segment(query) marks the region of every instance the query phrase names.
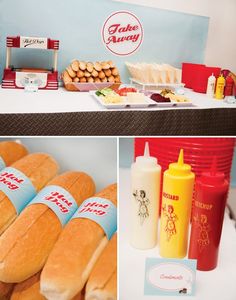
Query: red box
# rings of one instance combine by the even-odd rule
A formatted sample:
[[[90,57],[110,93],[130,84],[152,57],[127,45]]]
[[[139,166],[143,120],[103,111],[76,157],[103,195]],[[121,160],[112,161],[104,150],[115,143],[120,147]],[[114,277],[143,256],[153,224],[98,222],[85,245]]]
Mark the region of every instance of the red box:
[[[196,72],[199,67],[206,66],[202,64],[187,63],[185,62],[183,63],[182,64],[182,83],[184,83],[186,88],[192,88],[193,86],[193,81],[195,77]]]
[[[221,69],[222,68],[216,67],[198,66],[198,68],[196,68],[196,72],[194,78],[192,82],[192,87],[195,92],[204,93],[206,93],[208,80],[209,76],[210,76],[213,74],[216,78],[220,75]]]

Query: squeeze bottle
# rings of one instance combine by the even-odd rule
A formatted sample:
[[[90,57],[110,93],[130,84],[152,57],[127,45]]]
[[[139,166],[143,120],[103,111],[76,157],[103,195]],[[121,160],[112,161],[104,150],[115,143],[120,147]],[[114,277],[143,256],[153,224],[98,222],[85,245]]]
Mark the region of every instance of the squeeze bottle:
[[[224,173],[220,172],[217,172],[216,159],[214,158],[211,169],[207,172],[203,172],[200,178],[196,181],[195,194],[195,198],[192,215],[192,223],[189,253],[189,258],[197,259],[197,270],[208,271],[213,269],[217,266],[218,254],[225,208],[229,184],[225,177]]]
[[[224,92],[224,96],[229,96],[233,95],[234,80],[233,79],[231,76],[228,76],[226,79],[225,87]]]
[[[225,78],[224,78],[222,74],[218,77],[216,85],[215,98],[219,100],[223,99],[224,95],[224,94]]]
[[[216,79],[213,73],[212,74],[208,79],[207,88],[207,93],[206,91],[207,96],[212,97],[213,99],[215,90],[215,85]]]
[[[183,153],[183,149],[181,149],[179,155],[178,162],[169,164],[169,169],[164,172],[163,186],[161,219],[160,238],[160,256],[168,258],[182,258],[186,256],[187,252],[188,231],[191,212],[193,191],[195,175],[191,170],[191,166],[184,163]]]
[[[149,155],[149,144],[146,142],[144,156],[140,156],[136,157],[136,161],[132,164],[131,169],[132,192],[131,197],[131,245],[136,248],[141,249],[147,249],[155,247],[157,240],[157,227],[159,211],[160,191],[161,167],[157,162],[156,158]]]

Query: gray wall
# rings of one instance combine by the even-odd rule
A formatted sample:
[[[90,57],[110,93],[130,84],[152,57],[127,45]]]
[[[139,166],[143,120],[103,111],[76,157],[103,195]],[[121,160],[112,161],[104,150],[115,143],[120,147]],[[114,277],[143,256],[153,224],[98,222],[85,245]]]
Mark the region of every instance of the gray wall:
[[[45,152],[52,155],[58,162],[60,166],[60,173],[69,170],[85,171],[94,178],[96,185],[98,191],[107,185],[117,181],[117,155],[116,138],[78,138],[80,137],[72,138],[71,137],[65,138],[58,137],[52,138],[53,137],[45,138],[38,137],[34,138],[19,138],[24,143],[30,152]],[[5,140],[7,139],[1,138],[0,140]]]

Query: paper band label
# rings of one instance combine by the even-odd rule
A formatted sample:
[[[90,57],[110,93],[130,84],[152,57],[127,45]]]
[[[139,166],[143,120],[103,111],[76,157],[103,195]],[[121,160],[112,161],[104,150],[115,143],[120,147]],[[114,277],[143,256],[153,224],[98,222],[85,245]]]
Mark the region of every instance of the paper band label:
[[[0,155],[0,171],[6,167],[6,165],[2,157]]]
[[[0,173],[0,190],[5,193],[14,206],[18,215],[19,214],[31,200],[35,197],[36,193],[36,191],[32,183],[28,177],[24,174],[15,168],[8,167],[3,169]]]
[[[110,201],[106,199],[97,197],[91,197],[83,202],[83,203],[76,212],[73,217],[74,218],[85,218],[93,220],[95,222],[102,227],[108,239],[110,239],[117,229],[117,209],[115,205]]]
[[[69,221],[78,208],[78,206],[75,200],[69,192],[63,188],[59,186],[53,185],[51,185],[46,187],[41,191],[38,194],[29,204],[30,205],[35,204],[39,204],[38,203],[46,205],[56,214],[62,225],[63,227]]]

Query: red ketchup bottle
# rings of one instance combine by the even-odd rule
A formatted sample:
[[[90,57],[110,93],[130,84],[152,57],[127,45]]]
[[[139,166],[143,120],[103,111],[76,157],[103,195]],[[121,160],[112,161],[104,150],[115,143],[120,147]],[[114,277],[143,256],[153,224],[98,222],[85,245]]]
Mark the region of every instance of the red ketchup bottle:
[[[224,90],[224,96],[229,96],[233,95],[234,81],[232,77],[230,76],[229,75],[226,79],[226,82]]]
[[[225,179],[225,175],[221,172],[217,172],[216,159],[214,157],[211,170],[207,172],[203,172],[200,178],[196,180],[195,191],[195,198],[192,215],[192,222],[190,242],[189,253],[189,258],[193,259],[197,259],[197,269],[203,271],[213,270],[217,266],[219,247],[220,242],[225,209],[229,186],[229,182]]]

